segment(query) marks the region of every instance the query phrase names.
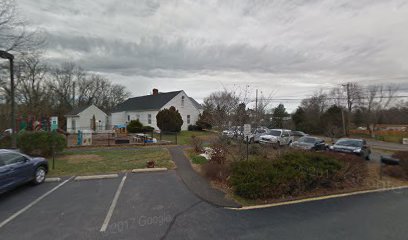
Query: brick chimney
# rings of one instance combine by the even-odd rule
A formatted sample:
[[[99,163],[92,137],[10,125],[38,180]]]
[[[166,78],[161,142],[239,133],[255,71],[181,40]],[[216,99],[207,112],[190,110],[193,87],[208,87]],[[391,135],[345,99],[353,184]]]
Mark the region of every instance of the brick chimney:
[[[153,94],[151,95],[158,95],[159,94],[158,89],[154,88],[153,90]]]

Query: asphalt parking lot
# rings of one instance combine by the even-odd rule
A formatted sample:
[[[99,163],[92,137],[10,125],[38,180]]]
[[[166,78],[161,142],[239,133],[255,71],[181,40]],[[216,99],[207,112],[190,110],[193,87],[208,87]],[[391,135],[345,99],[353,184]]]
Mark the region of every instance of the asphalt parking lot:
[[[174,170],[165,172],[129,174],[120,174],[118,178],[97,180],[77,181],[64,178],[61,182],[47,183],[37,186],[25,186],[0,196],[0,239],[72,239],[76,240],[91,239],[298,239],[406,239],[408,204],[408,189],[339,198],[270,208],[245,211],[230,210],[212,205],[195,196],[186,186]]]
[[[137,239],[159,239],[165,235],[168,227],[176,215],[200,200],[183,187],[181,181],[173,170],[165,173],[135,174],[121,174],[118,178],[108,179],[77,181],[70,179],[64,179],[60,182],[47,183],[37,186],[26,185],[0,196],[0,233],[1,239],[112,239],[120,239],[121,235],[137,231]],[[119,194],[117,193],[122,181],[124,185]],[[116,205],[112,206],[116,194],[118,195]],[[48,195],[32,205],[36,200],[48,193]],[[105,222],[105,229],[101,229]],[[105,219],[111,214],[108,220]]]

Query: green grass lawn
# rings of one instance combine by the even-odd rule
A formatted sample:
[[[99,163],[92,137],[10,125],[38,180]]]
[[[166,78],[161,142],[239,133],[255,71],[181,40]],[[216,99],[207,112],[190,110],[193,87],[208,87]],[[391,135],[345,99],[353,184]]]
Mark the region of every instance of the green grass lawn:
[[[49,166],[50,170],[48,176],[62,176],[81,175],[115,173],[122,171],[131,170],[137,168],[145,168],[147,161],[154,160],[156,164],[156,167],[165,167],[171,169],[175,166],[171,159],[169,152],[166,148],[152,148],[122,149],[107,149],[85,150],[79,150],[75,151],[69,150],[57,155],[55,162],[55,169],[52,171],[52,159],[49,159]]]
[[[217,134],[213,132],[203,131],[181,131],[178,136],[178,145],[189,145],[190,143],[191,138],[193,135],[196,136],[201,137],[205,140],[206,137],[209,137],[217,135]]]

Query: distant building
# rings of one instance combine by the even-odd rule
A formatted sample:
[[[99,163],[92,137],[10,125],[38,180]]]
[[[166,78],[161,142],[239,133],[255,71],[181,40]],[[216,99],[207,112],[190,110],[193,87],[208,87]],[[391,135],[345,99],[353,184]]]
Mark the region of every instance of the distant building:
[[[67,122],[66,127],[67,125],[67,132],[71,133],[75,133],[79,130],[94,130],[97,132],[108,130],[108,118],[107,114],[94,105],[86,106],[76,108],[72,110],[72,111],[65,115]]]
[[[144,125],[153,127],[158,130],[156,119],[156,116],[159,111],[163,109],[169,109],[172,105],[178,110],[182,117],[183,121],[182,130],[187,130],[188,126],[195,124],[198,119],[199,115],[202,111],[202,106],[192,98],[188,96],[183,90],[163,93],[159,93],[158,89],[153,89],[152,95],[149,95],[131,98],[116,106],[112,112],[111,121],[113,126],[117,125],[126,124],[132,120],[138,119]]]

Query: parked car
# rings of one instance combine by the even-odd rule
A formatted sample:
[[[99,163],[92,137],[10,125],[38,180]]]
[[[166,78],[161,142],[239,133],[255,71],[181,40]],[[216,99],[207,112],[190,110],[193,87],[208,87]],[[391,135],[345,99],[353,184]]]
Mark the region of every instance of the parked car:
[[[301,131],[291,131],[291,135],[295,137],[303,137],[309,135]]]
[[[262,144],[271,144],[277,146],[290,145],[293,141],[293,136],[291,136],[291,132],[290,130],[282,129],[271,129],[268,133],[267,135],[262,135],[260,138],[259,143]]]
[[[229,128],[230,129],[225,130],[222,132],[222,136],[230,138],[235,138],[242,137],[243,135],[243,131],[242,127],[238,126],[233,126]]]
[[[48,163],[46,159],[39,157],[31,157],[16,151],[0,149],[0,193],[7,191],[16,187],[20,185],[31,181],[35,184],[40,184],[44,182],[46,175],[48,171]]]
[[[356,154],[367,160],[371,160],[370,159],[371,150],[364,139],[363,139],[340,138],[336,143],[329,148],[331,151]]]
[[[293,142],[290,146],[293,148],[299,149],[316,151],[321,150],[326,150],[328,146],[327,145],[323,139],[317,137],[307,136],[303,136],[305,137],[300,137],[298,140]]]
[[[268,134],[270,130],[268,128],[264,127],[258,127],[260,128],[256,128],[249,136],[248,134],[248,141],[251,143],[258,143],[261,138],[261,136],[266,135]],[[246,137],[244,140],[246,141]]]

